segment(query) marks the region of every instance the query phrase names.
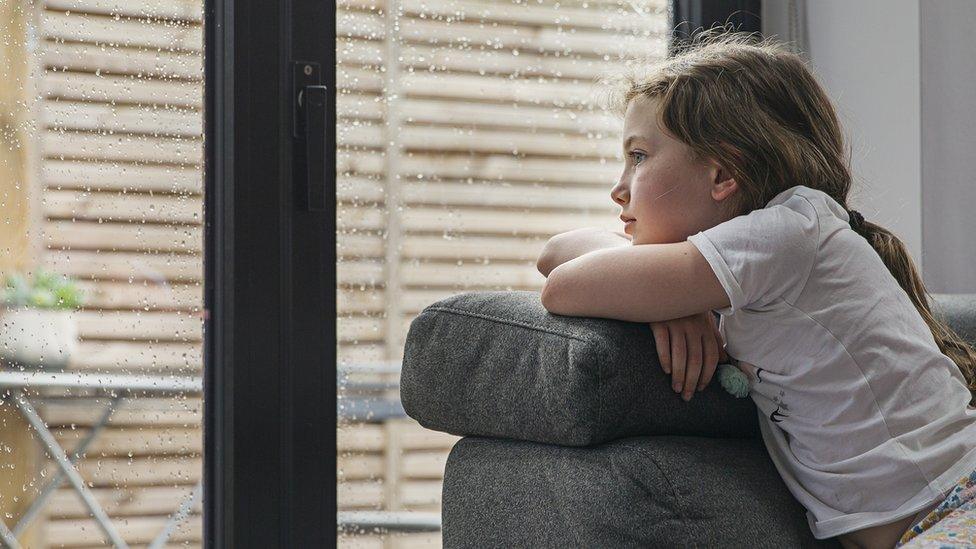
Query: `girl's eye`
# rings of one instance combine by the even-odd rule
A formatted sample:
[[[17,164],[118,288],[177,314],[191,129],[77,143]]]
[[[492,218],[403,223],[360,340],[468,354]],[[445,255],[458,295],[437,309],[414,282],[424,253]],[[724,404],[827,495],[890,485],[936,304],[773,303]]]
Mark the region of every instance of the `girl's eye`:
[[[631,152],[627,154],[633,159],[636,155],[641,155],[642,157],[647,156],[643,153],[638,151],[631,151]],[[639,162],[635,160],[635,164],[638,164]]]

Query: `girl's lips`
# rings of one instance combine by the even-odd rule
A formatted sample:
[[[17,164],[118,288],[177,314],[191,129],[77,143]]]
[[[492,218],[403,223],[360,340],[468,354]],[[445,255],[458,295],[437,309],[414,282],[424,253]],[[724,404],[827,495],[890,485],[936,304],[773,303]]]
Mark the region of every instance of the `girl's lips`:
[[[627,220],[624,224],[624,232],[626,232],[628,228],[632,226],[635,221],[636,220],[630,219],[632,220]]]

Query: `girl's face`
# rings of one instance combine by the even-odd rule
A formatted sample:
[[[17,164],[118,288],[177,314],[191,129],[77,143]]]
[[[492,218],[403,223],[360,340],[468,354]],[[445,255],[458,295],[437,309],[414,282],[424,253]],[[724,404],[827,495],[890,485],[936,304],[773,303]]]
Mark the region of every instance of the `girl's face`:
[[[658,99],[639,95],[630,102],[626,111],[623,135],[625,160],[623,173],[611,192],[611,198],[622,207],[621,216],[635,220],[626,224],[623,230],[632,237],[632,245],[682,242],[691,235],[731,218],[724,211],[732,201],[724,201],[737,190],[736,182],[716,162],[697,160],[692,157],[691,149],[662,128],[658,122]]]

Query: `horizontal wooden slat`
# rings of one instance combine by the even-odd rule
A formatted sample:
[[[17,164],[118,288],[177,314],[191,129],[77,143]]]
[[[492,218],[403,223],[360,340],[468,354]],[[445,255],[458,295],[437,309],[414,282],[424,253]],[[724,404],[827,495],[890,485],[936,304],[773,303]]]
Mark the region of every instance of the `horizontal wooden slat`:
[[[83,479],[93,487],[100,488],[134,488],[156,486],[192,485],[203,477],[203,460],[201,456],[175,455],[164,455],[105,457],[88,452],[85,458],[78,461],[78,470]],[[51,478],[55,470],[53,463],[49,463],[47,478]],[[66,452],[70,452],[76,443],[74,442],[65,448]]]
[[[400,476],[413,479],[442,479],[443,477],[447,459],[449,452],[441,450],[442,451],[430,451],[404,452],[399,458]]]
[[[472,290],[485,287],[523,289],[541,287],[546,279],[537,269],[534,262],[522,264],[461,265],[429,262],[420,264],[404,263],[400,268],[400,284],[424,287],[438,286],[457,287],[466,287]]]
[[[368,234],[360,232],[350,232],[345,229],[338,229],[336,239],[336,249],[339,257],[339,261],[343,261],[347,258],[366,257],[382,257],[384,254],[384,243],[382,237],[378,234]]]
[[[401,480],[398,486],[400,501],[405,507],[426,506],[435,506],[440,505],[442,492],[442,480]]]
[[[201,25],[188,22],[168,22],[164,24],[158,24],[149,19],[125,18],[80,13],[68,14],[64,12],[47,10],[40,13],[40,32],[44,37],[72,42],[85,42],[134,47],[149,47],[161,49],[200,52],[203,47]]]
[[[455,21],[450,24],[425,18],[406,18],[399,18],[401,29],[398,39],[405,44],[415,42],[454,45],[487,44],[491,47],[518,51],[522,48],[533,51],[560,52],[565,55],[576,55],[600,58],[604,56],[625,56],[637,54],[664,56],[666,48],[667,19],[659,16],[645,19],[646,28],[638,33],[568,29],[503,23],[487,25],[475,18],[468,21]],[[518,13],[509,7],[496,6],[494,10],[487,8],[481,13]]]
[[[47,157],[61,159],[68,158],[103,161],[149,162],[171,164],[179,166],[194,166],[202,164],[203,160],[202,140],[194,138],[138,136],[122,134],[96,134],[80,132],[49,131],[42,134],[41,153]]]
[[[79,338],[88,339],[125,339],[129,340],[158,339],[192,342],[202,341],[203,331],[202,313],[127,311],[108,311],[87,310],[76,312]]]
[[[457,128],[401,126],[399,130],[399,139],[404,148],[410,150],[433,150],[441,152],[535,154],[536,155],[564,155],[577,157],[613,158],[621,147],[618,141],[607,138],[598,139],[581,135],[549,135],[508,130],[500,131],[481,129],[472,130]],[[351,135],[348,145],[353,146]]]
[[[66,219],[76,218],[109,221],[129,221],[153,223],[201,223],[203,219],[203,200],[199,197],[188,198],[170,195],[153,195],[137,193],[89,193],[74,191],[62,191],[48,190],[45,194],[45,202],[44,213],[50,217]]]
[[[453,125],[464,129],[474,125],[493,127],[504,126],[532,130],[574,132],[574,133],[597,132],[616,134],[622,131],[622,122],[612,115],[605,113],[527,105],[520,105],[516,108],[510,105],[499,105],[487,103],[468,103],[461,101],[442,101],[419,98],[407,98],[396,105],[403,119],[413,124],[436,124]],[[379,104],[365,103],[356,113],[345,113],[351,118],[370,117],[373,113],[364,107]]]
[[[115,426],[131,426],[138,425],[161,426],[202,425],[202,397],[181,397],[179,398],[136,398],[123,400],[109,417],[108,424]],[[100,419],[108,404],[107,399],[95,401],[87,399],[64,398],[46,400],[37,405],[39,413],[49,427],[74,425],[79,426],[91,426]]]
[[[160,252],[201,253],[203,249],[203,231],[200,225],[153,225],[137,223],[102,223],[82,221],[50,220],[45,225],[41,239],[45,246],[56,249],[123,251],[145,251]],[[127,201],[128,197],[117,200]]]
[[[512,56],[512,48],[498,49],[494,48],[473,50],[449,46],[432,46],[423,41],[412,40],[402,49],[400,63],[401,71],[429,70],[436,66],[440,71],[470,72],[526,78],[531,77],[585,81],[594,81],[598,78],[620,73],[633,61],[609,56],[594,57],[588,56],[554,56],[551,52],[526,50]],[[385,42],[374,39],[356,39],[339,36],[337,40],[337,63],[344,68],[357,68],[374,71],[387,64]],[[661,44],[656,51],[663,55],[663,44]],[[608,33],[607,40],[614,40],[615,36]],[[337,109],[338,114],[346,110]]]
[[[595,136],[605,135],[617,139],[622,129],[622,122],[614,115],[598,111],[590,112],[585,110],[547,106],[521,105],[517,107],[459,100],[440,100],[406,97],[397,104],[402,127],[405,120],[414,125],[437,124],[449,126],[467,131],[475,126],[516,128],[534,132],[558,132],[581,135],[591,133]],[[340,116],[338,125],[344,132],[356,125],[367,123],[373,126],[382,125],[385,106],[378,97],[362,94],[341,94],[337,99],[337,112]],[[341,140],[340,145],[347,143]]]
[[[447,433],[431,430],[424,427],[411,418],[403,418],[399,419],[389,420],[387,428],[397,430],[397,437],[399,441],[399,447],[404,450],[449,450],[461,437]]]
[[[95,488],[114,487],[171,486],[179,484],[194,484],[202,478],[203,461],[199,453],[194,455],[174,453],[169,455],[159,454],[140,455],[134,452],[131,458],[127,455],[105,456],[88,452],[83,453],[82,457],[76,464],[78,472],[88,485]],[[54,461],[45,455],[43,467],[38,478],[51,479],[59,470]],[[73,455],[77,440],[72,436],[66,436],[64,451]],[[61,488],[68,489],[69,483],[64,481]]]
[[[341,482],[337,483],[337,490],[336,494],[337,502],[337,506],[339,510],[367,509],[375,510],[380,508],[383,503],[383,486],[381,482],[366,480],[356,481]]]
[[[567,185],[579,184],[589,186],[612,183],[620,175],[621,165],[609,161],[604,164],[593,160],[558,158],[517,158],[510,155],[489,155],[478,157],[437,153],[414,153],[402,156],[399,160],[401,178],[415,178],[418,174],[433,179],[457,179],[518,181],[532,183],[551,183]],[[342,150],[336,155],[340,172],[349,172],[353,174],[380,174],[384,168],[382,155],[374,153]]]
[[[131,373],[164,372],[180,375],[202,375],[202,343],[106,341],[84,340],[78,343],[78,352],[70,361],[70,370],[82,371]],[[337,349],[337,360],[340,365],[381,362],[387,359],[385,346],[371,341],[357,342],[340,342]],[[408,325],[409,320],[405,320],[403,324]]]
[[[453,0],[448,3],[434,3],[423,0],[403,0],[399,5],[405,15],[418,16],[422,14],[429,20],[435,20],[458,16],[458,13],[464,13],[467,21],[480,23],[507,22],[531,28],[551,26],[567,28],[587,28],[604,31],[642,33],[647,32],[661,33],[667,31],[667,20],[664,11],[668,7],[664,0],[643,1],[623,5],[618,1],[607,2],[612,9],[602,8],[598,2],[585,2],[589,7],[572,7],[572,3],[563,1],[555,2],[551,1],[513,4],[501,4],[487,0]],[[365,8],[375,0],[366,0],[366,6],[356,3],[342,2],[343,6],[351,7],[355,4]],[[640,16],[649,12],[658,13],[654,16]],[[386,1],[378,0],[381,6],[386,6]],[[456,23],[452,22],[443,26],[450,27]],[[643,11],[637,12],[638,6]]]
[[[174,193],[200,195],[202,191],[202,169],[198,166],[188,168],[172,166],[158,166],[122,163],[81,161],[65,161],[49,158],[44,160],[41,166],[41,179],[46,187],[54,190],[62,188],[77,189],[92,191],[133,191]]]
[[[452,259],[477,260],[492,262],[519,260],[523,261],[536,260],[547,241],[545,237],[532,239],[515,237],[493,236],[474,236],[452,233],[450,237],[404,235],[400,255],[406,262],[416,258],[443,260]]]
[[[337,6],[335,14],[336,39],[338,44],[345,40],[353,38],[366,39],[380,43],[385,42],[386,30],[386,23],[384,13],[377,9],[366,11],[345,9],[341,6]]]
[[[165,48],[154,47],[148,48],[127,48],[89,44],[82,44],[47,41],[42,45],[41,60],[44,66],[59,70],[82,71],[103,74],[128,74],[143,78],[175,78],[197,80],[203,79],[202,55],[198,53],[184,53],[172,52]]]
[[[382,426],[377,424],[369,424],[356,423],[352,424],[340,424],[337,428],[336,434],[337,438],[336,444],[337,452],[341,453],[353,451],[358,452],[379,452],[384,448],[386,440]]]
[[[201,429],[180,427],[158,428],[140,427],[142,428],[107,428],[101,431],[86,451],[86,455],[91,457],[140,455],[201,453],[203,448]],[[91,430],[87,428],[70,429],[66,428],[51,429],[52,433],[63,447],[72,448]]]
[[[152,134],[176,136],[202,136],[202,114],[199,110],[189,109],[159,108],[147,106],[113,105],[102,103],[90,103],[65,100],[59,101],[45,100],[41,112],[41,119],[44,127],[62,130],[85,130],[106,132]]]
[[[69,520],[50,520],[44,530],[45,541],[52,546],[63,547],[77,547],[86,545],[104,543],[103,533],[94,519],[84,520],[73,519]],[[168,516],[157,516],[155,517],[129,517],[122,521],[116,521],[115,525],[120,535],[127,543],[151,542],[168,521]],[[200,542],[202,536],[202,515],[192,514],[175,528],[169,539],[170,544],[184,541]]]
[[[382,478],[385,470],[385,459],[383,455],[379,454],[344,453],[337,456],[336,478],[340,482],[344,482],[352,480],[360,480],[364,479],[375,480]]]
[[[147,370],[185,375],[199,375],[203,364],[203,351],[202,344],[198,342],[188,343],[175,342],[79,341],[77,354],[73,356],[70,362],[71,369],[138,373]]]
[[[192,493],[193,485],[173,487],[139,487],[103,488],[91,491],[106,513],[113,517],[148,515],[166,515],[176,512],[182,501]],[[58,490],[53,496],[45,509],[50,514],[49,519],[57,520],[69,518],[85,518],[91,513],[75,493],[69,490]],[[196,513],[203,513],[203,498],[198,498],[191,510]]]
[[[199,0],[168,0],[164,3],[157,0],[45,0],[44,4],[48,9],[88,13],[93,13],[113,16],[117,14],[125,16],[141,18],[189,20],[198,22],[202,20],[203,14],[203,2]]]
[[[52,269],[76,278],[126,281],[135,281],[202,282],[202,259],[198,256],[187,256],[176,254],[158,254],[113,252],[101,253],[86,251],[61,251],[49,250],[44,256],[43,264],[45,268]]]
[[[431,289],[409,288],[404,290],[400,301],[402,309],[408,318],[412,319],[425,307],[438,301],[442,300],[460,293],[459,291],[450,289]]]
[[[621,222],[611,207],[599,212],[578,211],[574,212],[556,212],[534,211],[528,207],[517,210],[503,211],[487,209],[459,208],[446,209],[416,206],[409,208],[405,208],[402,214],[402,225],[407,231],[498,233],[514,236],[519,235],[536,235],[549,237],[576,228],[592,226],[612,230],[622,230]]]
[[[381,343],[365,342],[343,343],[339,341],[337,352],[337,362],[340,367],[350,364],[365,363],[373,363],[387,360],[387,353],[385,345]]]
[[[47,71],[40,83],[42,95],[50,99],[59,98],[80,101],[129,104],[153,104],[200,109],[203,101],[203,88],[201,83],[184,81],[147,80],[131,76],[120,76],[110,75],[102,76],[86,73],[54,71]]]
[[[492,182],[408,182],[404,184],[401,191],[404,203],[413,204],[453,206],[475,206],[482,210],[491,207],[524,209],[536,206],[552,209],[568,209],[591,210],[601,206],[610,214],[619,209],[611,200],[610,191],[613,185],[608,182],[602,186],[598,186],[599,182],[595,180],[593,186],[584,187],[551,185],[551,186],[516,184],[504,181]]]
[[[594,107],[598,106],[600,88],[594,83],[587,82],[577,83],[562,81],[539,82],[538,79],[513,79],[501,76],[452,74],[449,79],[443,75],[413,72],[402,74],[399,86],[404,94],[413,96],[436,97],[446,99],[461,99],[469,101],[489,101],[497,103],[518,102],[540,105],[549,105],[572,108]]]

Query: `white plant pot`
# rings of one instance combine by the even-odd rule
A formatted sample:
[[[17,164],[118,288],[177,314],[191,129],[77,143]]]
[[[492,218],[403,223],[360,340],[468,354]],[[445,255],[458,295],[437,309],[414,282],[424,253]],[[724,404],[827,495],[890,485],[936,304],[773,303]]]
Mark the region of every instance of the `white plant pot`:
[[[77,323],[73,310],[42,309],[27,307],[0,309],[0,354],[6,361],[27,367],[50,369],[67,368],[70,357],[77,352]]]

